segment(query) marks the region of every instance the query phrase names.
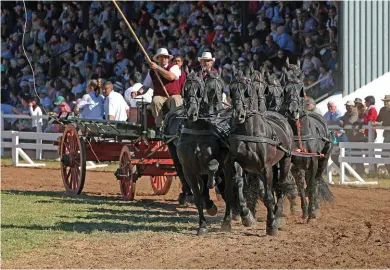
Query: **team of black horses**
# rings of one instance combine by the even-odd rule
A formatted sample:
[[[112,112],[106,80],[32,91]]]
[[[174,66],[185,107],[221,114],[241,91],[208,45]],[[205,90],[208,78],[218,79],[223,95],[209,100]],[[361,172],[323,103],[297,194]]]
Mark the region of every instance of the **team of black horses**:
[[[179,197],[179,204],[184,205],[189,194],[193,194],[193,199],[199,214],[198,236],[207,232],[207,224],[203,209],[210,215],[217,215],[217,209],[209,194],[210,189],[216,188],[221,194],[226,204],[221,230],[230,232],[232,216],[239,215],[244,226],[253,226],[256,222],[256,204],[261,198],[267,210],[266,233],[270,235],[276,235],[283,213],[283,200],[285,195],[289,199],[292,212],[296,207],[296,196],[301,197],[302,217],[310,221],[316,219],[320,200],[333,201],[333,196],[322,176],[327,164],[332,148],[330,133],[324,120],[320,115],[305,110],[304,100],[303,76],[298,65],[286,64],[280,78],[265,67],[255,70],[248,68],[244,70],[234,70],[232,79],[229,85],[231,105],[226,108],[222,100],[222,96],[225,85],[218,72],[209,72],[204,78],[200,72],[189,72],[183,90],[183,105],[165,116],[164,138],[170,141],[168,146],[176,167],[178,175],[182,183],[182,192]]]

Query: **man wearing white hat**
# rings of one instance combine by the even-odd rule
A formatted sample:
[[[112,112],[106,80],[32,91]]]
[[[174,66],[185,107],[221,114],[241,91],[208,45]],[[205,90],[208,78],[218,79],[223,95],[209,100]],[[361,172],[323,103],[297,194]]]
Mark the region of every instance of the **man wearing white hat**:
[[[168,62],[174,57],[164,48],[160,48],[152,59],[156,62],[151,62],[151,69],[144,81],[143,85],[146,89],[150,88],[154,89],[154,94],[151,105],[151,110],[155,120],[157,130],[156,131],[156,136],[160,136],[161,132],[162,123],[163,121],[162,108],[165,102],[169,102],[167,104],[168,109],[172,110],[182,104],[181,89],[179,79],[181,75],[181,70],[177,64]],[[170,97],[168,98],[164,90],[155,73],[158,73],[165,88]]]
[[[212,66],[215,61],[215,58],[213,58],[211,52],[203,52],[201,57],[198,57],[198,61],[200,62],[202,70],[203,78],[206,76],[208,71],[212,71],[214,72],[218,71],[214,68]]]

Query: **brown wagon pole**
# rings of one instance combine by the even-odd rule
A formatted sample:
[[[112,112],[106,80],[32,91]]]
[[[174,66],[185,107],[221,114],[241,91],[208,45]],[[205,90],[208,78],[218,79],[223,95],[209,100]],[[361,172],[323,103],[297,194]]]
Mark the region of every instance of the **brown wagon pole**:
[[[149,63],[151,63],[152,62],[147,53],[140,42],[137,36],[133,30],[130,24],[120,8],[116,2],[116,0],[112,0],[113,3],[124,20],[128,27],[131,33],[135,39],[137,43],[141,49]],[[162,86],[167,97],[170,97],[159,75],[157,71],[155,69],[154,71],[158,79]]]

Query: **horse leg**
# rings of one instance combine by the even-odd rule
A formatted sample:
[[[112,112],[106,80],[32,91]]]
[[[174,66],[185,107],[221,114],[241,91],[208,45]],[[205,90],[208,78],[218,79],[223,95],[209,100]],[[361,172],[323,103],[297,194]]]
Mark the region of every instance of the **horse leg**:
[[[242,223],[245,227],[249,227],[253,226],[256,222],[251,212],[248,208],[246,204],[246,199],[245,201],[243,190],[244,184],[243,171],[241,167],[238,163],[235,163],[236,173],[234,180],[235,184],[235,188],[237,192],[238,202]]]
[[[256,209],[258,201],[259,196],[259,192],[256,191],[260,190],[260,181],[262,185],[262,182],[258,176],[254,174],[246,173],[246,181],[244,182],[244,186],[243,190],[244,198],[246,199],[248,208],[252,213],[255,219],[256,217]],[[264,190],[262,187],[262,191],[264,194]]]
[[[183,167],[183,171],[186,179],[193,192],[195,206],[197,207],[199,218],[199,226],[197,230],[197,235],[199,236],[204,234],[207,233],[207,222],[204,215],[203,210],[203,197],[200,191],[199,182],[198,176],[194,175],[192,171],[189,171],[184,168]]]
[[[292,168],[292,173],[295,179],[298,190],[298,193],[301,200],[302,219],[306,219],[308,215],[307,202],[306,198],[305,185],[305,169],[301,168],[300,166],[294,165]]]
[[[225,173],[225,202],[226,206],[225,209],[225,213],[222,225],[221,226],[221,230],[224,231],[230,232],[231,230],[231,208],[233,196],[233,184],[234,170],[233,172],[234,166],[234,160],[230,157],[227,163],[226,162]]]
[[[210,216],[214,216],[216,215],[218,210],[216,206],[212,200],[210,198],[210,190],[207,186],[207,181],[209,181],[210,180],[206,177],[202,177],[201,183],[202,181],[202,186],[201,190],[203,197],[204,201],[204,205],[206,209],[206,211]]]
[[[298,207],[296,202],[296,198],[298,194],[297,186],[293,176],[290,169],[290,172],[289,170],[287,180],[286,182],[286,186],[285,190],[287,198],[290,204],[290,211],[291,213],[295,213],[298,212]]]
[[[308,195],[309,199],[308,212],[308,222],[312,219],[316,219],[316,208],[315,208],[317,189],[317,180],[315,177],[317,173],[318,167],[318,158],[311,158],[311,165],[309,171],[308,169],[307,183]]]
[[[178,199],[179,205],[183,207],[187,207],[188,203],[187,196],[192,196],[192,192],[190,187],[185,179],[182,167],[179,160],[178,155],[177,157],[176,147],[173,142],[168,144],[168,149],[171,155],[177,174],[182,185],[182,191],[179,195]]]
[[[265,191],[264,204],[267,209],[266,235],[270,235],[273,236],[277,234],[277,229],[274,211],[275,209],[275,202],[272,184],[273,186],[273,177],[272,166],[268,165],[264,168],[264,189]]]
[[[215,178],[215,176],[218,170],[219,164],[219,162],[215,159],[211,160],[210,160],[208,164],[208,178],[207,187],[210,189],[214,188],[216,183]]]
[[[284,196],[283,189],[284,188],[283,183],[281,178],[281,174],[279,177],[278,173],[279,174],[278,166],[277,165],[273,165],[275,166],[272,166],[273,176],[273,185],[276,196],[275,214],[276,218],[279,218],[283,216],[283,200]],[[279,166],[280,166],[280,170],[282,169],[281,167],[282,165],[280,161]]]

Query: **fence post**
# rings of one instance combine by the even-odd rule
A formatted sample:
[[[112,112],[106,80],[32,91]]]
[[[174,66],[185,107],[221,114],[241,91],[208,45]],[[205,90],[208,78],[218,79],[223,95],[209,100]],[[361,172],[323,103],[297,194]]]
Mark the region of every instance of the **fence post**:
[[[36,159],[38,160],[42,160],[42,149],[38,148],[40,149],[36,149]],[[42,133],[42,122],[40,121],[37,118],[37,131],[35,132],[39,133]],[[42,140],[41,137],[37,136],[36,137],[36,144],[42,144]],[[40,120],[42,119],[42,116],[40,116]]]
[[[0,130],[1,134],[4,130],[4,119],[3,114],[4,113],[0,112],[0,122],[1,128],[0,126],[1,132]],[[4,148],[2,147],[3,143],[3,140],[1,135],[0,137],[0,145],[1,143],[0,152],[0,156],[3,157],[4,153]]]
[[[374,143],[375,138],[374,137],[374,132],[373,128],[372,121],[369,121],[368,126],[368,143]],[[375,171],[375,167],[374,164],[369,164],[369,172],[371,173]],[[374,157],[373,154],[373,149],[369,149],[368,153],[368,157]]]
[[[341,161],[340,164],[340,184],[343,184],[345,180],[345,166],[344,161]],[[345,156],[345,149],[343,145],[342,144],[341,142],[340,149],[340,155],[343,159]]]
[[[19,155],[18,151],[19,139],[18,132],[16,131],[12,131],[12,164],[15,166],[17,166],[19,162]]]

